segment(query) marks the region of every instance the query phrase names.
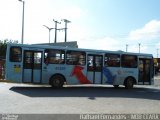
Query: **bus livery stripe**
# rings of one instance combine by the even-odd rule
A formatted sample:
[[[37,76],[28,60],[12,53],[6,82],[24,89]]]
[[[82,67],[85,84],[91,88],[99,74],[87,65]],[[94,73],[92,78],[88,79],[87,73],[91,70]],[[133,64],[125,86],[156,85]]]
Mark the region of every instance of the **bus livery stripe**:
[[[113,76],[111,72],[107,67],[103,67],[103,73],[107,79],[106,83],[113,84],[113,82],[116,77],[116,75]]]
[[[74,66],[73,70],[71,74],[71,76],[76,76],[76,77],[79,81],[81,84],[91,84],[91,83],[83,73],[82,71],[84,68],[85,67],[77,66],[78,65]]]

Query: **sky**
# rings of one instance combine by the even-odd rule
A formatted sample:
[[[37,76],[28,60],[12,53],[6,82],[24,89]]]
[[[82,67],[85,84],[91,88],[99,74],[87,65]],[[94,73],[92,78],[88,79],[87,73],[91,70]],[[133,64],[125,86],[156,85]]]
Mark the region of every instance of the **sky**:
[[[49,42],[49,38],[48,31],[43,25],[45,25],[53,29],[55,25],[52,19],[57,20],[62,24],[58,24],[58,28],[64,28],[64,22],[61,21],[61,19],[66,19],[72,22],[68,24],[67,41],[77,41],[79,48],[95,49],[108,50],[119,50],[126,51],[126,47],[128,52],[139,52],[139,47],[141,53],[150,53],[154,55],[154,57],[160,57],[160,13],[159,15],[160,7],[160,0],[25,0],[24,29],[24,44],[45,43]],[[18,0],[0,0],[0,40],[8,39],[17,40],[21,43],[22,23],[22,8],[23,4]],[[57,31],[57,42],[64,42],[64,31]],[[54,42],[54,30],[52,30],[50,35],[51,39],[51,42]]]

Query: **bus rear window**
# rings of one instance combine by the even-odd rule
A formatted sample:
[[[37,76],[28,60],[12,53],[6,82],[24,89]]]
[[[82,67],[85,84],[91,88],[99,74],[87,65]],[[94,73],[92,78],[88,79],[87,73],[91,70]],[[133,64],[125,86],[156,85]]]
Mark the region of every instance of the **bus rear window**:
[[[137,56],[133,55],[122,55],[121,58],[121,63],[122,65],[121,66],[125,68],[136,68],[137,66]]]
[[[10,61],[13,62],[21,62],[22,60],[22,49],[19,47],[11,47],[10,50]]]

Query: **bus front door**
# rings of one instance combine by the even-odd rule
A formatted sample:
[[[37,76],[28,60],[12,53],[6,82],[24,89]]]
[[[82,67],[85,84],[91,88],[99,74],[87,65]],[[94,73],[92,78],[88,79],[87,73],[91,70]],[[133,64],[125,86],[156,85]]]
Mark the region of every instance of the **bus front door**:
[[[151,84],[151,79],[152,73],[151,75],[152,64],[152,60],[151,59],[139,58],[139,75],[138,84],[140,84],[145,85],[146,83],[146,85]]]
[[[23,69],[23,82],[26,83],[39,83],[41,82],[42,70],[42,51],[36,51],[24,50],[24,54]]]
[[[87,59],[88,63],[87,68],[87,79],[91,81],[91,83],[96,84],[102,84],[102,75],[103,77],[102,69],[103,65],[102,67],[103,63],[103,56],[102,55],[98,55],[88,54]]]

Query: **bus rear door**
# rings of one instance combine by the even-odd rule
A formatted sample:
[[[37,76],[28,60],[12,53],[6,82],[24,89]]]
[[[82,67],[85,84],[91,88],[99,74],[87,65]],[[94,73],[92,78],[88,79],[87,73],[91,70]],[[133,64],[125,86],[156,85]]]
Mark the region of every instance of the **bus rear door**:
[[[24,54],[23,69],[23,82],[26,83],[41,83],[42,75],[42,51],[26,50],[24,50]]]
[[[153,65],[152,67],[153,63],[152,65],[152,59],[144,58],[139,58],[139,75],[138,84],[147,85],[151,84],[152,74],[152,73],[153,69],[152,71]]]

